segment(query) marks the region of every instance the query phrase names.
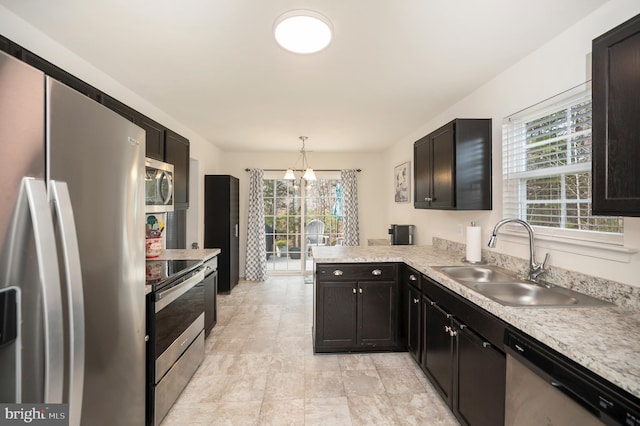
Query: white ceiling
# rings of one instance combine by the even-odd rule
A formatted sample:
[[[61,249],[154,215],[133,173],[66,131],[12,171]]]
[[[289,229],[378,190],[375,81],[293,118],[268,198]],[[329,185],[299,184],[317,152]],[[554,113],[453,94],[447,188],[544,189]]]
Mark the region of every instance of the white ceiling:
[[[147,100],[226,151],[290,151],[300,149],[299,135],[308,135],[307,149],[317,151],[380,151],[423,126],[430,118],[561,32],[607,0],[166,0],[0,0],[1,4]],[[279,47],[272,38],[272,25],[279,15],[293,9],[311,9],[330,18],[334,29],[333,43],[324,51],[311,55],[295,55]]]

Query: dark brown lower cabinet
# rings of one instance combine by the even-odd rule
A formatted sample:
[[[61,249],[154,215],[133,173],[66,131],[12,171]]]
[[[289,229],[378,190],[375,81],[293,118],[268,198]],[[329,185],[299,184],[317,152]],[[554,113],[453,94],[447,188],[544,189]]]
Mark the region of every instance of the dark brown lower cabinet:
[[[502,349],[504,326],[497,318],[493,318],[476,306],[447,290],[423,275],[422,279],[424,292],[421,296],[420,322],[422,329],[421,335],[422,339],[420,365],[438,392],[461,424],[475,426],[491,426],[504,424],[506,357]],[[475,327],[485,331],[492,339],[486,339]]]
[[[397,315],[397,299],[396,295],[397,291],[397,283],[393,281],[378,282],[374,281],[368,282],[364,281],[358,283],[357,320],[357,345],[362,347],[379,348],[388,348],[395,345],[397,332],[397,323],[396,319]]]
[[[314,352],[346,352],[376,350],[397,350],[398,322],[398,285],[396,264],[318,264],[316,268],[316,279],[314,297],[315,312],[314,319]]]
[[[421,325],[421,311],[422,297],[420,292],[416,287],[409,285],[408,290],[407,310],[408,314],[407,337],[407,347],[408,351],[414,360],[418,363],[421,363],[420,359],[422,353],[421,348],[421,340],[420,336],[422,328]]]
[[[506,359],[505,354],[475,332],[470,328],[458,323],[454,319],[454,330],[457,330],[456,342],[457,348],[454,352],[454,381],[453,412],[462,422],[471,425],[504,425]]]
[[[314,330],[316,335],[315,346],[326,349],[343,349],[356,347],[357,315],[357,293],[352,290],[357,286],[357,282],[323,282],[316,285],[316,321]]]
[[[423,296],[423,306],[425,307],[424,330],[423,365],[436,389],[441,395],[450,407],[451,406],[453,395],[453,355],[454,343],[449,331],[451,328],[451,315],[446,312],[425,296]]]

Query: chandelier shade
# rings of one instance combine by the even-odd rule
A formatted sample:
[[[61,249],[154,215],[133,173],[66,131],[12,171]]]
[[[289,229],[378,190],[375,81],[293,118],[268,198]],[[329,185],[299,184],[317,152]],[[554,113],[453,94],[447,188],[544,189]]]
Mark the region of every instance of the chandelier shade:
[[[317,179],[315,174],[313,170],[309,165],[306,156],[305,141],[309,138],[305,136],[300,136],[299,138],[302,142],[302,147],[300,151],[300,155],[293,168],[288,168],[283,178],[285,180],[296,180],[295,170],[296,170],[295,166],[302,158],[302,170],[304,170],[304,174],[302,175],[302,179],[313,181]]]

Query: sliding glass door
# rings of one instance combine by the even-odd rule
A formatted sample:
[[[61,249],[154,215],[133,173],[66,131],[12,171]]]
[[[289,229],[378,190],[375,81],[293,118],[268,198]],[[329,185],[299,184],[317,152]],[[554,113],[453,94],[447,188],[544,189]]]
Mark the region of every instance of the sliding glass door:
[[[342,244],[342,217],[340,180],[335,178],[321,178],[315,181],[274,179],[265,178],[263,192],[264,196],[267,267],[270,274],[279,273],[290,274],[311,273],[313,269],[312,246],[330,246]]]

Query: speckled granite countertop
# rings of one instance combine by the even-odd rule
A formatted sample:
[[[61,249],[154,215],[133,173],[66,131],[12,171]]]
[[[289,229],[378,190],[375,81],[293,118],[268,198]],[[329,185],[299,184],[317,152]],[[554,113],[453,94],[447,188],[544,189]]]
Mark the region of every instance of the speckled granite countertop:
[[[599,307],[535,308],[508,307],[495,302],[447,277],[432,267],[451,265],[463,265],[460,254],[428,246],[362,246],[358,247],[313,247],[314,262],[320,263],[403,262],[526,333],[599,375],[640,398],[640,311],[629,306]],[[595,290],[590,294],[597,297],[603,297]],[[601,291],[606,294],[607,288]]]
[[[216,248],[212,249],[169,249],[163,250],[159,256],[152,258],[147,258],[147,261],[181,260],[199,260],[206,261],[220,254],[221,250]],[[145,295],[152,291],[152,285],[145,285]]]
[[[220,254],[221,250],[216,248],[212,249],[169,249],[163,250],[159,256],[150,260],[201,260],[205,261],[219,254]]]

